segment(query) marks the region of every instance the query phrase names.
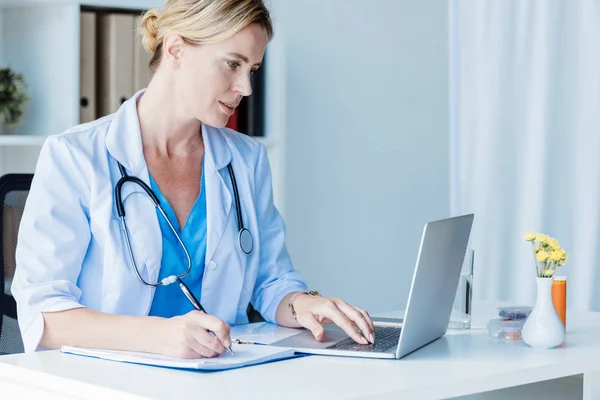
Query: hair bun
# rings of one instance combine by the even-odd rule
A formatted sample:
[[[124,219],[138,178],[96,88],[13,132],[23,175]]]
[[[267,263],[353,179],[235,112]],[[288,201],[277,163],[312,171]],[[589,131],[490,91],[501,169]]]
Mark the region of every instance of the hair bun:
[[[150,9],[144,13],[142,18],[140,22],[139,29],[142,35],[143,35],[142,40],[143,47],[150,53],[155,53],[156,49],[158,46],[157,40],[158,32],[158,24],[159,10],[155,9]]]

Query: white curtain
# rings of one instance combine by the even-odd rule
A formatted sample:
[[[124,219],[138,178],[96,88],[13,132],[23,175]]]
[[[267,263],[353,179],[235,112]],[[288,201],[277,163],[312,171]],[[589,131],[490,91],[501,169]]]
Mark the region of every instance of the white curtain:
[[[475,250],[474,299],[533,304],[535,289],[535,273],[531,248],[521,237],[528,231],[538,231],[557,238],[569,256],[568,262],[556,274],[568,277],[568,309],[600,311],[600,0],[450,0],[451,114],[451,209],[454,214],[475,212],[475,220],[470,246]]]

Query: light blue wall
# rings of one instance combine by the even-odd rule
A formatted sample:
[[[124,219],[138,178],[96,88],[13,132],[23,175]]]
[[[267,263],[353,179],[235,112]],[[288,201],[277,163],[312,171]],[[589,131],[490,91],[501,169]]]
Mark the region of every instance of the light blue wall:
[[[288,229],[288,247],[295,265],[312,288],[321,290],[324,295],[339,297],[373,311],[401,308],[405,305],[423,227],[426,221],[447,217],[449,212],[449,127],[447,3],[440,0],[409,1],[405,0],[270,0],[276,27],[276,39],[270,68],[278,69],[285,95],[275,106],[286,114],[277,118],[285,128],[284,174],[282,180],[285,215]]]

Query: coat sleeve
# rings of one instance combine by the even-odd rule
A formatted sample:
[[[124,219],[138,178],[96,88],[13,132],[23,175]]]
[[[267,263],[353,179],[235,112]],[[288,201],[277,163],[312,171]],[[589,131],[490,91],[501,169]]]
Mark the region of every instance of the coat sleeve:
[[[261,145],[255,173],[256,199],[260,246],[260,263],[252,300],[254,306],[268,322],[276,323],[276,311],[282,299],[291,292],[308,290],[306,284],[294,269],[285,244],[285,226],[282,218],[273,203],[272,182],[270,167],[264,146]]]
[[[81,295],[77,282],[90,239],[88,199],[90,192],[67,143],[59,136],[52,136],[47,139],[42,148],[24,210],[19,229],[16,253],[16,269],[12,290],[17,304],[18,320],[26,352],[37,351],[43,333],[44,327],[43,312],[54,312],[83,307],[79,302]]]

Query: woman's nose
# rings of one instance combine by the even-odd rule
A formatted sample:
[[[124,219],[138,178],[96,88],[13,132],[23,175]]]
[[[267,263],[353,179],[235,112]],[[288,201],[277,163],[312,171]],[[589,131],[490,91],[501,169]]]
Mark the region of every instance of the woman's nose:
[[[252,86],[251,77],[249,76],[242,76],[238,81],[236,90],[244,96],[250,96],[252,93]]]

